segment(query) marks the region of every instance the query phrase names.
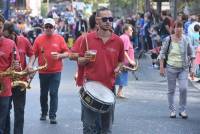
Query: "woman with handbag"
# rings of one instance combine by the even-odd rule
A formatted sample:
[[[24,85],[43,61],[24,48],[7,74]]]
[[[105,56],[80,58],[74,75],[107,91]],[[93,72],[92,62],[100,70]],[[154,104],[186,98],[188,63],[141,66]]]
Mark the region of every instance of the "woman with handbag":
[[[159,57],[160,59],[160,75],[163,76],[165,75],[164,60],[167,59],[166,62],[166,73],[168,84],[168,99],[170,114],[170,118],[176,118],[176,110],[174,102],[175,91],[176,87],[176,80],[178,81],[179,89],[179,99],[180,97],[179,104],[179,115],[184,119],[188,118],[186,111],[187,95],[188,81],[189,63],[192,63],[190,71],[191,78],[194,74],[194,63],[193,63],[195,56],[195,52],[189,41],[189,39],[183,33],[183,25],[181,21],[177,21],[174,30],[175,32],[164,40],[161,49]]]

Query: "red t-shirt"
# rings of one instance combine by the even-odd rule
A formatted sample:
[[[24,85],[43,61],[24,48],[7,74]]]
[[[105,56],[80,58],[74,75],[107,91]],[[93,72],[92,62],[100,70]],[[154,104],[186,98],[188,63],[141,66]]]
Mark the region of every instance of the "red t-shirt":
[[[84,77],[88,80],[98,81],[110,89],[113,89],[115,81],[115,75],[114,70],[117,66],[119,62],[123,62],[124,58],[124,46],[122,41],[118,36],[113,33],[110,39],[105,43],[103,43],[102,39],[97,36],[97,32],[87,33],[88,46],[90,50],[97,50],[96,58],[95,62],[88,63],[84,68]],[[84,54],[86,50],[86,42],[84,37],[83,36],[84,40],[80,46],[81,47],[80,51],[80,55],[84,55]]]
[[[19,54],[15,44],[12,40],[2,37],[0,39],[0,72],[6,71],[11,65],[13,58],[13,50],[14,46],[16,48],[17,56],[16,58],[19,59]],[[0,76],[0,82],[3,86],[3,92],[0,93],[0,97],[6,96],[10,96],[12,95],[11,88],[12,88],[11,85],[11,78],[9,77],[3,77],[1,78]]]
[[[52,36],[48,36],[45,34],[41,34],[43,35],[38,36],[35,41],[33,46],[33,50],[34,50],[36,56],[38,56],[38,60],[39,66],[41,66],[45,64],[45,61],[42,55],[42,51],[44,50],[44,57],[46,58],[48,65],[47,69],[41,70],[40,69],[39,73],[50,73],[61,72],[61,71],[63,67],[62,59],[60,59],[56,60],[52,58],[51,52],[55,52],[62,53],[68,51],[68,48],[63,37],[57,34],[53,34]]]
[[[76,80],[76,85],[78,86],[82,86],[84,81],[84,66],[82,66],[78,65],[77,74],[78,74]],[[71,49],[72,52],[76,52],[79,53],[80,52],[82,43],[84,38],[82,37],[84,36],[79,36],[78,38],[73,45],[73,47]]]
[[[133,46],[130,40],[130,37],[126,34],[121,35],[120,37],[122,40],[124,44],[124,51],[126,51],[131,60],[135,61],[134,60],[134,51]],[[129,64],[129,62],[127,58],[124,59],[124,64],[127,65]]]
[[[20,57],[20,65],[22,70],[24,70],[26,67],[26,56],[30,57],[34,54],[32,46],[29,40],[25,37],[21,35],[22,36],[17,36],[16,43],[16,45],[18,49]],[[22,80],[26,81],[28,79],[25,77],[20,80]]]
[[[26,37],[22,36],[17,36],[17,42],[16,44],[19,52],[20,58],[20,63],[23,70],[26,68],[26,56],[30,57],[34,54],[32,46],[30,42]]]

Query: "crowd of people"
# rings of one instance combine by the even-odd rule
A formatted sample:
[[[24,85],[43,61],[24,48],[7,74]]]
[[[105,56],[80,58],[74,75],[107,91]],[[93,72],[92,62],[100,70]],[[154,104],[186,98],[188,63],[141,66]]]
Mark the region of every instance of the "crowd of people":
[[[125,20],[121,19],[115,20],[110,9],[106,8],[99,8],[89,19],[89,25],[82,15],[78,14],[76,23],[69,23],[66,18],[53,11],[48,14],[47,18],[29,18],[27,24],[22,18],[17,21],[12,19],[6,20],[0,15],[0,101],[0,134],[10,134],[10,110],[13,101],[14,106],[14,134],[23,134],[24,120],[24,114],[26,99],[26,92],[21,85],[13,86],[14,77],[7,72],[16,72],[27,72],[28,76],[19,76],[21,81],[29,82],[32,74],[39,70],[40,89],[41,121],[47,120],[47,116],[49,116],[50,124],[57,124],[56,115],[58,107],[58,92],[61,79],[61,74],[63,67],[63,59],[68,58],[77,62],[78,69],[75,76],[76,84],[80,87],[81,103],[81,119],[83,123],[83,134],[108,134],[112,133],[112,126],[114,118],[115,105],[115,101],[105,107],[109,109],[102,113],[105,104],[100,104],[90,101],[92,93],[87,94],[88,90],[83,86],[95,82],[97,82],[116,96],[124,98],[123,89],[128,83],[128,70],[122,68],[125,66],[136,66],[134,52],[141,52],[148,53],[151,55],[153,68],[159,68],[161,76],[167,75],[168,87],[168,98],[170,114],[170,118],[176,118],[176,109],[174,105],[174,97],[176,85],[176,79],[179,83],[180,103],[179,115],[185,119],[189,117],[186,111],[187,98],[188,76],[189,71],[191,77],[200,77],[200,49],[199,42],[200,25],[199,18],[195,15],[190,16],[188,19],[186,15],[178,16],[177,20],[173,20],[165,11],[162,12],[159,23],[156,20],[155,15],[151,12],[141,13]],[[39,68],[45,65],[45,67],[37,70],[32,69],[37,58]],[[74,40],[74,44],[69,46],[68,36],[72,36]],[[98,90],[94,90],[94,94],[98,94]],[[26,64],[26,57],[30,57]],[[50,95],[50,102],[48,105],[48,99]],[[115,89],[118,84],[119,88]],[[29,29],[36,28],[33,30]]]

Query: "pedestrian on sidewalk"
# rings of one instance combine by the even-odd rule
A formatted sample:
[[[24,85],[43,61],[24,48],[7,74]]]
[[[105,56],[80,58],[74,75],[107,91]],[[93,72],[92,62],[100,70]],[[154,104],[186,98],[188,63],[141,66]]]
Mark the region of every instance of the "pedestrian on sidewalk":
[[[134,51],[133,46],[130,40],[130,37],[132,37],[133,30],[131,25],[129,24],[125,24],[123,28],[123,32],[124,34],[119,37],[122,39],[122,40],[124,44],[124,52],[125,56],[124,63],[122,63],[126,66],[131,66],[129,65],[133,66],[135,65],[134,56]],[[116,83],[114,84],[119,86],[117,93],[117,96],[123,98],[124,98],[124,96],[122,92],[123,87],[126,86],[127,86],[128,82],[128,70],[122,70],[118,76],[117,77],[115,82]]]
[[[175,33],[167,37],[163,43],[163,46],[161,47],[161,51],[159,56],[160,60],[160,72],[161,76],[164,76],[165,72],[164,64],[163,60],[167,58],[166,72],[168,84],[168,99],[170,114],[170,118],[176,118],[176,108],[174,103],[176,86],[176,81],[178,81],[179,87],[179,115],[183,118],[185,119],[189,116],[186,112],[187,97],[188,81],[189,64],[191,60],[192,65],[192,69],[190,70],[190,74],[193,78],[194,72],[194,64],[195,52],[192,46],[189,42],[189,41],[188,37],[183,34],[183,25],[181,21],[177,21],[174,29]]]
[[[194,32],[190,34],[192,35],[190,36],[192,44],[195,49],[196,54],[195,63],[196,64],[195,67],[195,77],[198,77],[199,79],[200,75],[200,39],[199,41],[200,35],[199,36],[200,29],[200,25],[197,25],[197,23],[194,27]]]
[[[149,51],[151,52],[152,66],[153,68],[158,69],[159,67],[158,61],[157,58],[159,54],[160,51],[161,41],[160,37],[158,33],[158,26],[154,25],[151,27],[151,35],[152,45],[153,49]]]

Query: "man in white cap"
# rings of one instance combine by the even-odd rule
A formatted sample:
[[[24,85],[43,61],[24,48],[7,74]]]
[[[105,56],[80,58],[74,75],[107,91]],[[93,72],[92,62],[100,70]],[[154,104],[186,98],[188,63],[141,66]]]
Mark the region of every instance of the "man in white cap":
[[[41,70],[39,71],[40,87],[40,93],[41,93],[40,97],[41,111],[41,115],[40,120],[46,120],[47,113],[49,115],[50,123],[53,124],[57,124],[56,118],[56,114],[58,106],[58,90],[60,82],[61,77],[61,73],[63,66],[62,59],[66,57],[68,57],[68,50],[67,46],[63,37],[55,33],[54,34],[55,26],[55,22],[52,18],[48,18],[44,20],[44,33],[37,37],[34,43],[33,48],[35,54],[38,58],[38,65],[40,66],[44,65],[47,60],[48,65],[47,69]],[[50,107],[48,107],[48,91],[50,94]]]

